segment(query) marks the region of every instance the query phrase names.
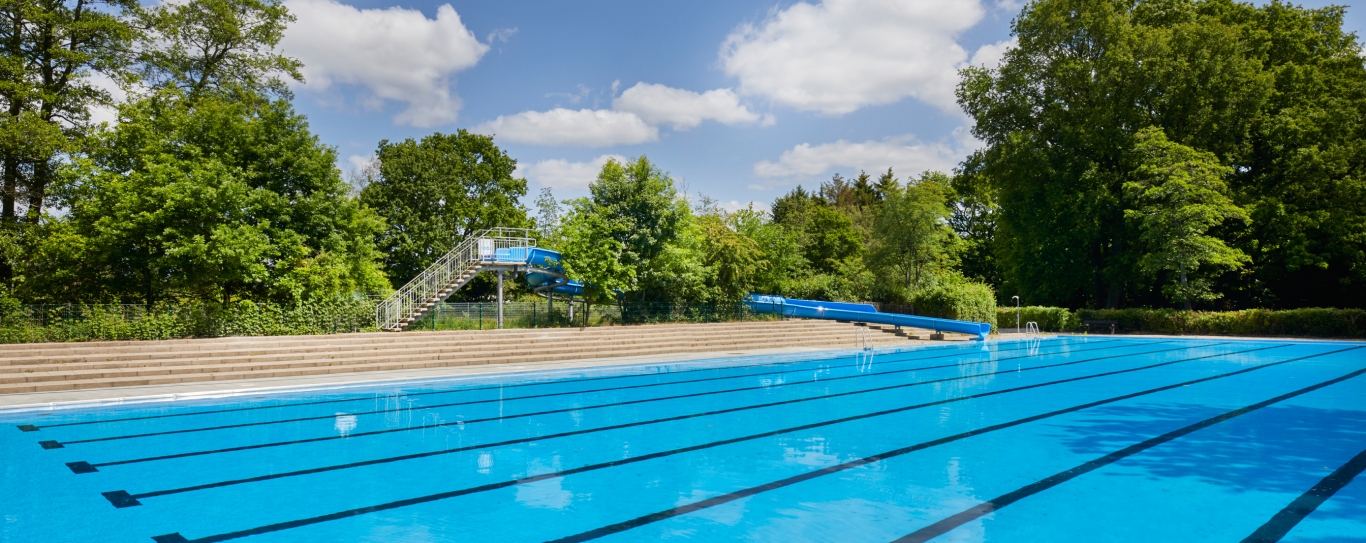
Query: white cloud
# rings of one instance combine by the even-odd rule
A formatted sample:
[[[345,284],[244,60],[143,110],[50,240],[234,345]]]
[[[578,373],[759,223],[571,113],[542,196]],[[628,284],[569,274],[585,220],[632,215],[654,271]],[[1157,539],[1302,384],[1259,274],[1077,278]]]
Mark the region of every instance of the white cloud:
[[[989,69],[994,69],[998,67],[1008,51],[1018,46],[1018,37],[1013,37],[1007,40],[992,44],[987,44],[980,47],[973,55],[969,63],[971,66],[984,66]]]
[[[633,113],[651,125],[669,124],[676,130],[686,130],[697,126],[707,119],[730,125],[756,122],[762,119],[760,115],[751,111],[740,103],[738,95],[730,89],[718,89],[700,93],[661,85],[639,82],[612,101],[615,110]]]
[[[450,86],[453,75],[475,65],[489,48],[464,26],[457,12],[448,4],[438,7],[435,19],[429,19],[418,10],[393,7],[386,9],[360,9],[331,0],[287,0],[286,6],[297,19],[287,30],[280,49],[305,63],[302,71],[307,81],[303,88],[313,91],[324,91],[336,84],[354,84],[366,88],[376,100],[392,100],[406,103],[408,107],[394,118],[395,123],[427,128],[456,121],[462,102]]]
[[[89,77],[89,84],[109,94],[113,103],[109,105],[98,105],[90,107],[90,122],[97,124],[106,122],[112,125],[118,124],[118,105],[123,103],[127,100],[128,94],[112,77],[100,72],[92,72]]]
[[[518,28],[515,27],[511,28],[502,28],[496,29],[489,34],[486,40],[487,43],[491,44],[496,41],[500,41],[504,43],[508,42],[510,38],[518,32]]]
[[[626,162],[626,158],[619,155],[602,155],[588,162],[573,162],[557,159],[545,160],[529,165],[519,165],[513,176],[523,177],[536,183],[541,186],[563,191],[583,191],[596,178],[602,167],[609,159],[615,159],[620,162]]]
[[[949,172],[979,143],[961,128],[955,131],[955,139],[934,143],[925,143],[910,135],[878,141],[872,140],[856,143],[843,140],[815,145],[804,143],[784,152],[776,162],[762,161],[754,165],[753,174],[758,177],[775,178],[810,177],[826,173],[835,168],[846,167],[852,172],[860,170],[872,173],[884,171],[890,167],[902,174],[915,175],[927,170]]]
[[[658,140],[658,129],[647,124],[635,114],[608,110],[570,109],[556,108],[546,112],[527,111],[513,115],[503,116],[477,126],[472,131],[484,134],[493,134],[506,141],[539,145],[597,147],[648,142]]]
[[[723,42],[719,59],[726,73],[740,79],[740,94],[765,96],[777,103],[800,109],[828,114],[844,114],[866,106],[892,103],[910,96],[948,111],[957,111],[953,91],[958,79],[957,70],[968,58],[967,52],[955,42],[958,34],[979,22],[985,14],[980,0],[826,0],[817,5],[801,2],[773,13],[759,25],[741,25]]]

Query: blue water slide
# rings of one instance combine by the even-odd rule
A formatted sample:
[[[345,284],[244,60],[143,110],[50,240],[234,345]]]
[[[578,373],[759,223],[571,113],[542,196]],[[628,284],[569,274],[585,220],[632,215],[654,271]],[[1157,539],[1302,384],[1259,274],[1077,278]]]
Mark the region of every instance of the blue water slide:
[[[909,315],[878,312],[874,306],[866,304],[814,301],[810,300],[790,299],[779,296],[752,294],[744,300],[748,306],[757,312],[779,314],[791,317],[850,321],[901,326],[933,330],[937,332],[954,332],[972,335],[978,340],[985,340],[991,329],[991,324]]]
[[[528,268],[525,274],[526,281],[533,291],[543,294],[548,292],[564,297],[579,297],[583,296],[584,286],[582,282],[565,278],[560,252],[537,247],[516,247],[508,249],[498,249],[499,252],[507,251],[508,261],[524,262]],[[499,258],[505,256],[500,254]]]

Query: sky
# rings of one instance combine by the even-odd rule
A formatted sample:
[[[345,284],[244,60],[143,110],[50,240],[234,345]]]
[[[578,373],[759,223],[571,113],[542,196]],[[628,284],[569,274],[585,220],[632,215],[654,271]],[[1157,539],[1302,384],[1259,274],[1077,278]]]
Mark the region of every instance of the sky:
[[[715,0],[663,1],[535,0],[497,1],[285,0],[296,20],[287,31],[280,49],[303,62],[306,82],[295,86],[296,106],[324,142],[337,148],[342,169],[354,169],[372,159],[378,142],[466,130],[493,135],[496,143],[518,161],[518,175],[529,181],[528,205],[545,186],[561,199],[584,195],[604,160],[644,155],[670,174],[691,197],[706,195],[733,209],[753,204],[759,209],[799,184],[811,188],[834,175],[878,174],[891,167],[900,179],[929,170],[949,171],[980,144],[970,134],[971,122],[953,102],[958,69],[971,65],[994,66],[1011,43],[1010,20],[1020,11],[1022,0],[823,0],[791,1]],[[1366,27],[1366,9],[1347,8],[1347,29],[1361,34]],[[1319,7],[1333,2],[1312,0],[1301,5]]]

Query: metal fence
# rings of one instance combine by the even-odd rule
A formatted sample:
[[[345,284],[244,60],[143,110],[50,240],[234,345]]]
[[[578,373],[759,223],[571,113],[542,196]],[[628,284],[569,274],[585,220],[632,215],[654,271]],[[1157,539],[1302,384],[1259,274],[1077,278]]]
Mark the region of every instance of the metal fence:
[[[169,338],[343,333],[374,330],[375,299],[349,299],[298,305],[242,302],[226,306],[200,303],[124,304],[41,304],[0,307],[0,343],[97,340],[165,339]],[[581,302],[574,302],[571,319],[570,304],[560,299],[552,305],[545,301],[504,303],[504,328],[574,327],[663,323],[697,323],[781,319],[779,315],[755,312],[742,303],[648,303],[596,304],[588,308]],[[497,304],[493,302],[475,303],[442,303],[408,330],[476,330],[497,328]]]
[[[591,326],[666,323],[694,323],[781,319],[778,315],[755,312],[742,303],[712,303],[698,304],[661,302],[653,303],[596,304],[588,308],[581,302],[574,302],[572,319],[567,301],[557,301],[553,305],[546,302],[506,302],[503,308],[504,328],[580,327]],[[497,304],[493,302],[479,303],[443,303],[435,307],[432,312],[410,326],[408,330],[445,330],[488,329],[497,328]]]

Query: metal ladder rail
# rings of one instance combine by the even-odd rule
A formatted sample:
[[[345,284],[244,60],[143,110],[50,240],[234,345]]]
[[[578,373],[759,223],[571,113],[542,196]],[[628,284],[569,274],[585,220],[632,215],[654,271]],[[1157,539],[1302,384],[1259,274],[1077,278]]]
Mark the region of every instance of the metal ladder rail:
[[[433,305],[440,302],[456,289],[462,287],[469,279],[459,280],[465,275],[488,260],[497,249],[535,246],[535,241],[528,229],[500,228],[481,230],[467,237],[403,287],[376,306],[376,324],[379,329],[389,331],[401,331]],[[455,287],[441,296],[442,291],[458,282]]]

